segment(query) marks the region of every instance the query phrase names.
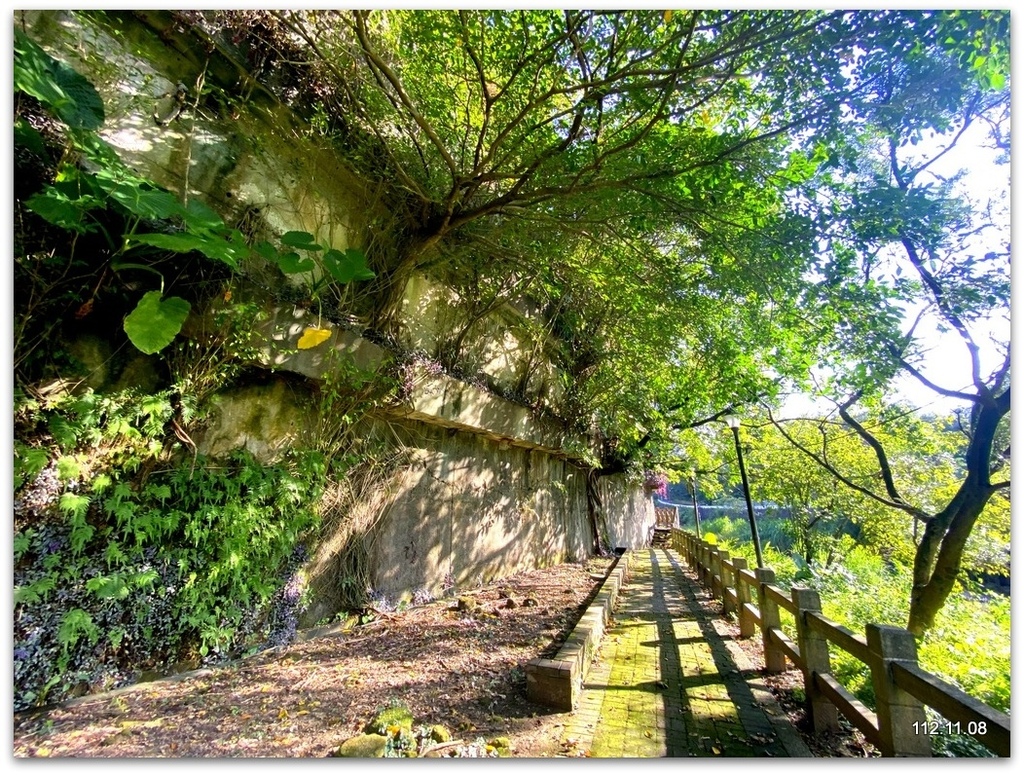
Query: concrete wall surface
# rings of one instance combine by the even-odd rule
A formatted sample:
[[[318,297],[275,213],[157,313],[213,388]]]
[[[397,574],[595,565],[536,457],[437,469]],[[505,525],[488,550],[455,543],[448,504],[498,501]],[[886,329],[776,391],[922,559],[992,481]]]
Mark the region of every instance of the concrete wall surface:
[[[641,548],[646,545],[655,522],[655,512],[652,498],[646,494],[642,487],[628,483],[624,475],[614,475],[600,478],[599,484],[609,535],[610,548],[622,547],[629,549]]]
[[[472,434],[415,423],[398,427],[398,434],[412,451],[413,464],[403,472],[395,493],[371,539],[374,589],[394,598],[408,596],[421,587],[437,596],[447,579],[458,587],[473,586],[529,568],[585,559],[591,552],[591,533],[586,508],[585,471],[569,462],[540,451],[519,448]]]

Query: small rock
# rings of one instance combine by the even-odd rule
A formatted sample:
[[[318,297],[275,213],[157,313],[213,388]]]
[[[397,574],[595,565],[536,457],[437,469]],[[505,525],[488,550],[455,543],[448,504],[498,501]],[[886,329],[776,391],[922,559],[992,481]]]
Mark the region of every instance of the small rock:
[[[522,605],[524,607],[537,607],[539,604],[535,598],[531,597],[528,597],[523,600]]]
[[[501,588],[497,591],[497,595],[499,599],[507,599],[511,598],[513,593],[511,589],[507,588]]]
[[[387,736],[376,734],[363,734],[349,739],[342,743],[335,752],[335,756],[349,758],[383,758],[387,740]]]
[[[512,597],[508,597],[503,607],[509,609],[516,608],[517,605]]]
[[[478,606],[477,601],[471,596],[459,596],[456,606],[456,610],[460,611],[471,612],[475,610]]]
[[[413,718],[411,711],[405,705],[395,705],[379,711],[375,717],[363,730],[367,733],[385,733],[390,727],[395,727],[399,730],[412,730]]]
[[[430,729],[429,736],[431,740],[437,743],[442,743],[449,742],[452,738],[450,731],[443,725],[438,724],[432,726]]]
[[[488,748],[493,748],[498,757],[507,757],[511,756],[511,746],[509,738],[504,736],[496,737],[487,742]]]

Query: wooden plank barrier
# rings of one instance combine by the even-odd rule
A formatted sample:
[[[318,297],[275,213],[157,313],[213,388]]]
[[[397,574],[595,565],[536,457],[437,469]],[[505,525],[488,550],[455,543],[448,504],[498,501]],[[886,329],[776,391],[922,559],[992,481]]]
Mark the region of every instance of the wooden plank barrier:
[[[916,638],[906,629],[869,623],[863,637],[823,616],[818,592],[798,586],[787,592],[775,584],[775,572],[769,568],[748,569],[745,558],[731,558],[729,553],[683,530],[674,528],[671,545],[715,598],[722,600],[725,614],[737,614],[741,638],[760,636],[767,672],[783,672],[789,662],[803,673],[808,713],[816,733],[839,729],[839,714],[856,727],[885,757],[930,757],[933,735],[956,733],[970,735],[999,757],[1010,757],[1010,716],[988,706],[927,671],[918,665]],[[831,674],[830,653],[833,648],[846,652],[869,667],[877,707],[869,709]],[[795,642],[782,629],[781,612],[792,617],[797,637]],[[927,719],[926,705],[941,716],[942,722]]]

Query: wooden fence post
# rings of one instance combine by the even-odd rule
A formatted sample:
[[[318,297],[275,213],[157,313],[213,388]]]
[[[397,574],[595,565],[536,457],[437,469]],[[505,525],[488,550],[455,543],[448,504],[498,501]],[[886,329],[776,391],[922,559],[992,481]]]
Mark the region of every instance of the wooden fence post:
[[[809,627],[806,617],[807,612],[821,612],[820,594],[815,590],[801,587],[792,587],[791,598],[797,609],[795,620],[800,654],[803,664],[804,685],[807,704],[815,734],[839,730],[837,707],[818,690],[814,680],[814,673],[825,675],[831,674],[828,641],[824,636],[814,631]]]
[[[732,611],[732,605],[729,600],[728,590],[732,585],[732,574],[730,560],[730,554],[727,550],[720,553],[720,591],[723,603],[723,613],[727,615]]]
[[[750,588],[741,572],[747,569],[747,559],[740,557],[733,559],[739,619],[740,636],[744,638],[753,637],[755,630],[755,625],[753,619],[746,609],[746,604],[751,602]]]
[[[716,600],[722,595],[722,558],[723,550],[717,548],[711,559],[711,576],[708,580],[712,598]]]
[[[917,664],[917,645],[914,635],[901,627],[868,624],[866,628],[866,638],[872,658],[870,666],[876,699],[876,708],[883,756],[910,757],[931,757],[931,741],[928,733],[923,703],[918,700],[895,684],[891,669],[892,664],[898,662]]]
[[[784,653],[776,646],[771,643],[770,636],[770,629],[781,627],[781,622],[778,604],[767,596],[766,585],[774,583],[775,579],[775,573],[772,569],[764,568],[757,568],[754,573],[758,583],[758,594],[762,633],[763,647],[766,671],[770,673],[785,672],[786,657]]]

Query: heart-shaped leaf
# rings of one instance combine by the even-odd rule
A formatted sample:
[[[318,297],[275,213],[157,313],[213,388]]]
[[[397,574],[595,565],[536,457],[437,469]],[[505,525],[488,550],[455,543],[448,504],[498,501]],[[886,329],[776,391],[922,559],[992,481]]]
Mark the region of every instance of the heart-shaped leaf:
[[[296,252],[288,252],[275,257],[276,262],[281,271],[287,274],[291,274],[311,271],[315,268],[315,264],[313,260],[308,258],[302,260]]]
[[[368,268],[365,255],[361,250],[350,248],[343,253],[334,249],[328,250],[323,258],[324,266],[336,282],[347,283],[356,280],[368,280],[376,276],[374,272]]]
[[[288,231],[281,238],[281,242],[286,246],[305,250],[318,251],[324,248],[315,242],[313,235],[307,232],[297,231]]]
[[[163,300],[160,291],[150,291],[144,295],[134,310],[125,318],[124,329],[132,343],[143,353],[152,354],[161,350],[169,344],[180,331],[190,311],[190,302],[178,297],[169,297]]]
[[[331,329],[324,329],[316,327],[307,327],[299,339],[297,346],[300,350],[310,349],[318,346],[331,337],[332,333]]]

